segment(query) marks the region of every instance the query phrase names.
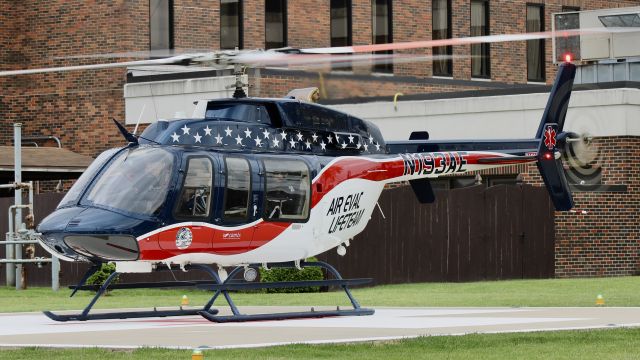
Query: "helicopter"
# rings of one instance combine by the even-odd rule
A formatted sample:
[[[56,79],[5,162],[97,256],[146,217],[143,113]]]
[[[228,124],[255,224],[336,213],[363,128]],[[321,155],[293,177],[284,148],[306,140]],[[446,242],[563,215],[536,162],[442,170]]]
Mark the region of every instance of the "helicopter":
[[[305,54],[359,52],[465,43],[524,40],[523,34],[470,38],[356,47],[250,52],[220,52],[213,56],[200,54],[118,64],[134,65],[204,61],[235,65],[237,78],[234,98],[198,101],[192,118],[155,122],[137,136],[114,120],[128,145],[102,152],[66,194],[54,212],[37,225],[42,247],[62,260],[86,262],[93,264],[70,295],[82,290],[98,291],[82,313],[66,315],[45,311],[45,316],[60,321],[199,315],[213,322],[224,322],[369,315],[375,310],[362,308],[348,288],[367,283],[371,279],[343,279],[334,267],[322,262],[307,262],[303,260],[332,249],[344,256],[351,240],[365,228],[386,184],[408,181],[421,204],[434,202],[435,196],[429,181],[444,175],[458,174],[516,164],[536,163],[556,210],[567,211],[575,206],[563,172],[561,156],[565,144],[581,137],[563,129],[576,68],[569,55],[560,66],[537,132],[529,139],[504,140],[444,141],[429,140],[427,131],[415,131],[407,141],[386,141],[374,123],[309,101],[316,92],[276,99],[246,97],[239,76],[239,63],[272,64],[276,62],[313,63],[318,60],[299,58]],[[242,314],[232,301],[229,291],[296,286],[341,286],[354,309],[266,314]],[[208,303],[201,309],[162,310],[89,314],[94,304],[107,289],[170,287],[194,287],[216,291]],[[319,266],[334,276],[332,280],[255,283],[258,268],[301,267]],[[119,273],[147,273],[173,269],[205,271],[213,280],[110,284]],[[106,262],[116,262],[116,271],[100,286],[85,285],[86,280]],[[221,316],[212,305],[222,295],[231,308],[232,316]],[[0,76],[66,70],[57,68],[2,72]],[[235,279],[242,272],[245,282]],[[551,35],[535,33],[532,38]],[[101,66],[83,65],[72,69]]]

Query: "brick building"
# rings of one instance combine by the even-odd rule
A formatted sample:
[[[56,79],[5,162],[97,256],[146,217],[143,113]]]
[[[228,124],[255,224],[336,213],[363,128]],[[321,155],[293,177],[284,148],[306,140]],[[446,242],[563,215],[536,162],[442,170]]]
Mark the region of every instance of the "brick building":
[[[314,1],[308,0],[169,0],[88,2],[77,0],[66,1],[0,0],[0,68],[6,70],[94,63],[105,59],[71,58],[81,55],[145,51],[168,48],[180,49],[261,48],[286,46],[297,47],[319,47],[422,40],[441,38],[551,30],[551,13],[640,5],[640,1],[562,0],[540,1],[474,0],[331,0]],[[322,73],[263,69],[249,74],[250,95],[280,97],[293,88],[319,86],[325,100],[376,96],[390,99],[400,91],[403,95],[472,91],[512,91],[516,89],[537,89],[553,81],[555,74],[550,41],[522,42],[412,50],[416,54],[450,54],[457,57],[448,62],[421,62],[383,66],[363,66]],[[23,122],[25,135],[58,135],[64,147],[91,156],[121,143],[121,138],[111,123],[111,118],[124,119],[123,87],[129,80],[126,69],[97,70],[17,76],[0,78],[0,145],[11,144],[11,123]],[[637,210],[637,159],[638,137],[616,137],[605,143],[622,145],[610,149],[606,156],[625,159],[630,165],[616,176],[613,169],[604,169],[607,179],[625,183],[634,195],[581,193],[576,197],[580,206],[588,202],[604,207],[597,218],[582,216],[570,218],[557,214],[557,276],[579,275],[583,276],[632,274],[638,270],[638,226],[633,216]],[[620,229],[609,237],[611,228]],[[131,53],[127,59],[140,59]],[[619,218],[628,223],[619,226]]]

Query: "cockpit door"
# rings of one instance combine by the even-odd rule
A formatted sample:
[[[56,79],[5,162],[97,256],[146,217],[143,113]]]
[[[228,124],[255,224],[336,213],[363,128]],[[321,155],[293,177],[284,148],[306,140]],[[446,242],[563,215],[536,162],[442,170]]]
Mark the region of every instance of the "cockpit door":
[[[253,221],[254,205],[252,193],[252,181],[253,179],[251,165],[248,159],[242,156],[226,156],[223,161],[224,171],[224,192],[222,201],[218,202],[222,207],[219,213],[221,214],[220,225],[224,228],[214,234],[213,243],[213,252],[220,254],[232,254],[244,252],[249,250],[254,228],[249,224]]]
[[[206,226],[210,221],[215,202],[213,189],[215,168],[211,158],[201,155],[186,155],[181,170],[184,175],[179,179],[179,187],[176,192],[176,199],[173,214],[178,224],[182,224],[185,226],[172,226],[167,230],[159,233],[159,246],[166,250],[197,250],[202,251],[210,249],[215,231],[210,226]],[[190,234],[186,232],[183,228],[189,228]]]

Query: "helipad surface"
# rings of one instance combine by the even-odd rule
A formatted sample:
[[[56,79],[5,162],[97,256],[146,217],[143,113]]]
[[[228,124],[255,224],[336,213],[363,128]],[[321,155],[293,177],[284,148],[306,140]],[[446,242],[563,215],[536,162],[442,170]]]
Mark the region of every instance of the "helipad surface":
[[[319,343],[393,339],[426,335],[439,335],[477,333],[510,332],[640,326],[640,308],[376,308],[376,315],[357,317],[338,317],[334,318],[218,324],[212,323],[198,316],[174,318],[160,318],[57,323],[38,313],[0,314],[0,346],[110,347],[116,348],[151,347],[184,348],[205,347],[215,348],[230,347],[249,347],[293,343]],[[241,311],[249,313],[300,310],[302,308],[244,307]]]

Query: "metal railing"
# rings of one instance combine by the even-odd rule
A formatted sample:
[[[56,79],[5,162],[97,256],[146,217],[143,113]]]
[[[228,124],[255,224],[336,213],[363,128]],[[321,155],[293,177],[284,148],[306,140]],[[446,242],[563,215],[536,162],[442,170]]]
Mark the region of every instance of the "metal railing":
[[[11,184],[0,184],[0,189],[15,189],[15,203],[8,210],[8,230],[5,241],[0,241],[0,244],[5,244],[6,252],[5,259],[0,259],[0,264],[6,264],[6,286],[15,286],[16,290],[24,289],[24,273],[23,264],[30,263],[41,265],[47,263],[51,263],[52,281],[52,290],[59,290],[59,276],[60,266],[59,259],[54,256],[50,258],[36,257],[33,250],[29,258],[23,258],[23,250],[22,245],[28,245],[39,244],[39,234],[33,229],[27,230],[27,224],[23,223],[22,209],[26,209],[29,213],[26,219],[30,228],[32,228],[34,220],[33,195],[33,182],[22,183],[21,134],[21,124],[17,122],[14,126],[14,163],[15,181]],[[22,190],[28,190],[29,197],[28,204],[22,204]]]

